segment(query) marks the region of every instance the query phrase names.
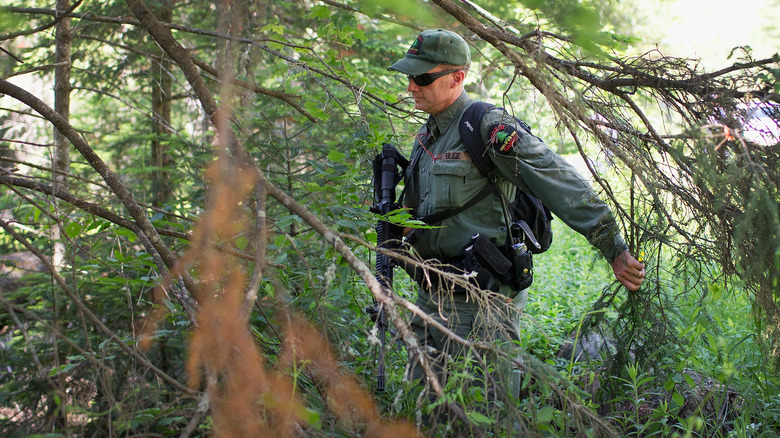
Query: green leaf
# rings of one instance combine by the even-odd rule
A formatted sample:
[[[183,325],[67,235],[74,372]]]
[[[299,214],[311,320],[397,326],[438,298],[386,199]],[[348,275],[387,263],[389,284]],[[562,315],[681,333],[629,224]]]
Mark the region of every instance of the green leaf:
[[[537,412],[536,418],[539,423],[549,423],[552,421],[553,415],[555,408],[551,406],[546,406],[546,407],[539,409]]]
[[[115,228],[114,233],[118,236],[127,238],[128,241],[132,243],[137,239],[137,237],[135,233],[125,228]]]
[[[429,225],[424,222],[414,218],[410,212],[410,209],[402,208],[390,212],[382,218],[383,220],[402,227],[419,228],[427,229],[430,228],[439,228],[439,226]]]
[[[106,339],[99,344],[98,349],[99,351],[105,349],[113,340],[109,338],[110,339]]]
[[[328,156],[327,156],[330,161],[332,161],[340,163],[344,162],[346,156],[347,155],[342,152],[334,149],[329,152]]]
[[[267,283],[264,285],[264,289],[267,295],[271,298],[275,298],[275,293],[273,285],[271,283]]]
[[[282,235],[277,235],[277,236],[274,240],[274,245],[278,248],[284,247],[287,242],[287,238],[285,235],[281,234]]]
[[[263,32],[267,32],[269,31],[275,33],[279,35],[284,35],[284,27],[277,23],[273,23],[275,24],[269,24],[262,28],[261,31]]]
[[[679,393],[680,392],[675,391],[672,396],[672,399],[677,405],[681,407],[684,405],[685,401],[684,397]]]
[[[713,353],[717,353],[719,351],[717,339],[711,334],[706,332],[706,336],[710,349]]]
[[[284,228],[288,227],[294,223],[301,223],[301,221],[300,217],[294,214],[291,215],[283,216],[278,219],[277,222],[277,226],[280,228]]]
[[[330,10],[324,5],[318,5],[311,8],[309,15],[310,18],[325,19],[330,18]]]
[[[72,239],[76,237],[81,233],[82,227],[78,222],[72,221],[66,225],[64,230],[67,236]]]
[[[664,389],[668,391],[671,391],[676,385],[676,383],[674,379],[670,378],[668,379],[667,379],[664,385]]]
[[[485,399],[482,389],[477,387],[473,387],[472,389],[471,387],[470,396],[476,401],[482,403]]]
[[[310,425],[315,427],[319,429],[320,421],[320,414],[317,412],[307,407],[303,407],[300,411],[301,416],[304,421]]]
[[[163,299],[163,303],[170,312],[175,312],[175,305],[171,300],[166,298],[167,299]]]
[[[235,243],[236,247],[240,250],[244,250],[247,246],[249,242],[249,241],[245,236],[240,236],[235,239]]]
[[[466,416],[475,423],[480,424],[487,425],[494,424],[495,420],[484,415],[480,413],[472,411],[468,411]]]
[[[177,423],[185,419],[181,416],[176,416],[174,417],[169,417],[161,419],[158,423],[159,425],[168,426],[174,424],[172,423]]]
[[[316,102],[310,101],[306,101],[303,108],[313,116],[324,121],[327,121],[329,117],[319,106]]]
[[[71,362],[52,369],[49,374],[50,377],[65,373],[66,373],[77,366],[79,362]]]

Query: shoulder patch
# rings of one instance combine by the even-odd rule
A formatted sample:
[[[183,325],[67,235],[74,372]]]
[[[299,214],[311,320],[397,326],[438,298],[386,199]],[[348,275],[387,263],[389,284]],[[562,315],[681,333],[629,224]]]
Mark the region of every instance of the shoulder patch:
[[[517,143],[521,135],[512,125],[501,123],[490,126],[488,133],[488,144],[493,147],[496,152],[504,154],[510,154]]]

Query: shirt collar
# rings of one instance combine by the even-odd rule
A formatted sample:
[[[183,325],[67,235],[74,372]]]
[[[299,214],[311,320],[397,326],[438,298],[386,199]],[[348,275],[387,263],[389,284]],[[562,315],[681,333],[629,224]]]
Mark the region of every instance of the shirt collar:
[[[456,101],[437,116],[431,116],[428,123],[437,127],[439,132],[442,133],[446,132],[459,114],[461,114],[462,110],[468,106],[473,101],[464,90]]]

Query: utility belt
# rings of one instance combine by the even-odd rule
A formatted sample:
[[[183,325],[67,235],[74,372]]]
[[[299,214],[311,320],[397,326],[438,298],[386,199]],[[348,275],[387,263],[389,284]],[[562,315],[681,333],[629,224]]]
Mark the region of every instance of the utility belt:
[[[458,257],[438,260],[442,264],[436,268],[446,273],[462,275],[465,281],[483,290],[499,292],[501,285],[508,285],[513,291],[518,292],[527,288],[533,283],[533,267],[532,254],[523,242],[508,244],[498,247],[486,237],[478,233],[473,235],[470,241],[464,248]],[[456,293],[465,293],[466,289],[461,285],[432,270],[428,270],[427,275],[422,267],[405,265],[404,269],[426,292],[433,293],[441,290]],[[413,246],[416,232],[412,234],[406,242]]]

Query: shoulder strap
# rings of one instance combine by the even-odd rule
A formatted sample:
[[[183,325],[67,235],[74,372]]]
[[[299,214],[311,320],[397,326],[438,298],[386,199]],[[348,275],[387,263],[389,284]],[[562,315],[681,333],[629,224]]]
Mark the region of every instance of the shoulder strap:
[[[487,150],[481,135],[481,128],[482,120],[487,112],[497,107],[493,105],[485,102],[478,102],[469,106],[461,119],[459,130],[463,144],[468,150],[472,160],[481,172],[488,179],[488,186],[494,186],[492,192],[496,194],[501,202],[504,218],[507,228],[507,242],[512,242],[512,237],[510,227],[511,219],[506,200],[502,192],[498,190],[497,179],[494,170],[494,166],[487,154]]]
[[[464,113],[460,121],[459,130],[462,142],[467,149],[472,160],[483,175],[488,179],[489,183],[496,183],[496,178],[493,169],[493,165],[486,153],[486,149],[481,137],[480,126],[484,115],[496,106],[485,102],[477,102],[470,105]]]
[[[491,183],[489,183],[479,192],[466,203],[459,207],[441,211],[419,218],[418,219],[428,224],[433,224],[438,223],[459,213],[466,210],[498,189],[498,185]]]

